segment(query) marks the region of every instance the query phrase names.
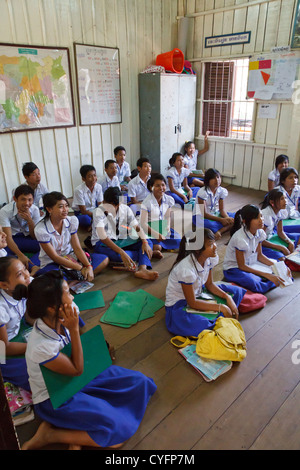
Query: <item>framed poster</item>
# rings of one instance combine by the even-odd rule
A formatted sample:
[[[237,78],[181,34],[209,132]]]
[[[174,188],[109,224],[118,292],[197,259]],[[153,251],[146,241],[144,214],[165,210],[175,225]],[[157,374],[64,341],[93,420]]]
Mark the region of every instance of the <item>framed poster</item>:
[[[122,122],[121,109],[120,70],[119,55],[119,48],[114,48],[74,43],[77,85],[80,121],[80,125],[106,124]]]
[[[300,0],[298,0],[296,10],[295,16],[294,25],[292,36],[292,39],[291,48],[294,49],[300,48]]]
[[[0,43],[0,133],[45,129],[50,128],[75,126],[75,120],[68,48],[50,47]]]

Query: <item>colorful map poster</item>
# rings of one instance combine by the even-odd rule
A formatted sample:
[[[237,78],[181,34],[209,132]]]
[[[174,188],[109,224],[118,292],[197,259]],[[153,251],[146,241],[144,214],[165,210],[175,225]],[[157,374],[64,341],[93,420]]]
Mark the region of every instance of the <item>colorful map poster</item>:
[[[65,48],[51,48],[39,46],[31,46],[0,44],[0,133],[57,127],[75,126],[69,59],[69,50]]]
[[[80,114],[80,125],[86,125],[116,123],[120,123],[122,119],[121,114],[120,66],[119,61],[119,52],[118,48],[114,48],[98,46],[79,44],[74,44],[76,64],[77,83]]]

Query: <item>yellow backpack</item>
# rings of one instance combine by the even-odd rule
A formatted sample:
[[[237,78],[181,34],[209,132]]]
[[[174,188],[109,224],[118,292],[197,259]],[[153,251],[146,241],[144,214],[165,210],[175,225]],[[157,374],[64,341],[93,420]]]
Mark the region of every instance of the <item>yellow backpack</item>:
[[[241,362],[246,356],[246,341],[243,329],[237,319],[220,317],[216,321],[216,322],[213,330],[204,329],[197,337],[192,339],[178,336],[171,339],[171,343],[177,347],[184,347],[190,344],[196,344],[196,353],[202,357],[217,360],[225,360]]]

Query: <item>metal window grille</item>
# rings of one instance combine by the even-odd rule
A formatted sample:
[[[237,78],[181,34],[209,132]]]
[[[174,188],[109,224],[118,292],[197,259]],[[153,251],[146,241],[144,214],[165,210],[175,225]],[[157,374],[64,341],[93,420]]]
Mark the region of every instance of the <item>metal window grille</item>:
[[[249,58],[229,61],[218,61],[205,63],[204,78],[203,107],[202,134],[209,130],[211,135],[246,140],[250,140],[251,134],[254,100],[246,99],[247,93],[247,87]]]

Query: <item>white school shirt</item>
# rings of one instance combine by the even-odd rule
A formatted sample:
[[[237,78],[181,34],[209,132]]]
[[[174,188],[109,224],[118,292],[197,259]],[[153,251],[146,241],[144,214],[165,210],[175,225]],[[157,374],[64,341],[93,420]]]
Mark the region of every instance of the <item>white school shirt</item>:
[[[130,177],[131,175],[131,171],[128,162],[124,161],[121,167],[117,164],[117,176],[120,184],[123,182],[126,177]]]
[[[106,173],[105,174],[100,177],[99,176],[98,182],[102,187],[103,194],[109,187],[118,187],[121,191],[121,187],[117,175],[115,175],[112,179],[108,177]]]
[[[280,175],[280,173],[276,168],[274,169],[269,173],[268,178],[269,180],[274,181],[275,185],[275,187],[279,185]]]
[[[72,207],[74,211],[80,211],[79,206],[85,206],[87,211],[91,211],[95,209],[97,205],[103,202],[103,193],[102,186],[97,182],[94,187],[92,193],[91,191],[84,182],[75,189],[72,203]]]
[[[214,215],[219,212],[219,203],[220,199],[224,199],[228,196],[228,192],[226,188],[219,186],[216,190],[215,194],[213,194],[213,193],[209,187],[201,187],[197,193],[196,199],[196,201],[198,197],[202,200],[206,201],[206,203],[207,211],[212,215]]]
[[[166,172],[167,186],[168,190],[170,190],[169,187],[169,179],[170,177],[173,181],[174,188],[179,191],[182,187],[183,182],[185,178],[189,176],[190,172],[191,171],[187,168],[183,167],[180,174],[178,173],[177,169],[173,166]]]
[[[136,198],[138,202],[142,202],[149,194],[150,192],[147,187],[147,183],[150,178],[150,174],[149,176],[146,183],[141,179],[139,175],[136,176],[136,177],[131,180],[128,184],[128,196],[130,197],[134,197]]]
[[[274,231],[274,230],[277,226],[280,220],[282,220],[286,219],[288,214],[286,209],[280,210],[276,215],[272,207],[270,205],[261,210],[264,220],[264,224],[266,228],[267,239],[268,239],[273,235]]]
[[[48,193],[49,193],[49,191],[47,187],[41,183],[40,182],[34,191],[34,199],[33,203],[38,207],[43,207],[43,196]],[[12,192],[12,196],[14,196],[15,190],[17,188],[14,188]],[[21,184],[27,184],[26,180],[24,183]]]
[[[6,293],[3,289],[0,289],[0,327],[6,326],[7,334],[9,341],[13,339],[18,333],[20,328],[20,323],[25,313],[26,309],[26,299],[17,300],[12,297]]]
[[[141,210],[148,211],[148,221],[163,220],[168,209],[175,205],[174,197],[164,194],[160,205],[152,193],[150,193],[144,200],[141,206]]]
[[[54,249],[58,255],[63,256],[70,254],[73,250],[70,242],[71,236],[77,232],[79,223],[77,216],[71,216],[63,220],[62,231],[60,235],[54,228],[51,222],[50,218],[45,218],[40,221],[36,226],[34,230],[35,236],[39,243],[51,243]],[[45,253],[41,245],[39,257],[40,263],[41,268],[54,261]]]
[[[0,211],[0,225],[5,228],[10,227],[13,235],[15,235],[22,232],[25,236],[29,236],[29,229],[27,221],[19,216],[17,207],[15,201],[11,201],[11,202],[2,207]],[[39,222],[40,218],[40,213],[38,207],[33,203],[29,209],[29,211],[32,219],[35,225]]]
[[[93,218],[91,241],[92,245],[94,245],[100,240],[97,231],[97,227],[104,228],[107,236],[110,240],[126,239],[128,231],[126,227],[135,227],[138,223],[130,207],[124,204],[120,204],[117,214],[113,211],[106,210],[110,208],[104,206],[100,206],[94,211]],[[117,235],[116,231],[117,225],[119,228],[119,234]]]
[[[287,218],[294,219],[300,218],[300,211],[295,208],[298,207],[298,200],[300,196],[300,186],[298,185],[295,186],[291,194],[292,195],[289,195],[283,186],[279,185],[276,189],[278,189],[283,192],[286,198],[287,204],[286,208],[288,216]]]
[[[234,268],[238,268],[238,265],[236,255],[236,249],[244,252],[245,262],[247,264],[249,264],[251,255],[255,253],[259,244],[265,240],[267,236],[265,231],[262,229],[257,230],[255,235],[251,234],[244,226],[234,233],[227,246],[225,255],[223,263],[223,269],[226,270]]]
[[[196,149],[194,153],[193,152],[192,157],[190,157],[186,154],[185,153],[184,160],[184,164],[188,165],[188,168],[190,171],[191,172],[197,168],[197,162],[198,150]]]
[[[49,394],[41,371],[40,364],[43,364],[55,359],[63,348],[70,342],[70,334],[68,329],[64,327],[65,335],[60,335],[54,330],[45,324],[42,319],[38,318],[35,322],[32,330],[28,339],[25,355],[30,386],[32,394],[32,399],[34,404],[42,402],[49,398]],[[74,302],[72,305],[75,306]]]
[[[8,256],[7,255],[7,251],[3,248],[1,249],[0,250],[0,258]]]
[[[193,254],[190,254],[176,265],[171,271],[168,280],[166,291],[166,297],[165,306],[173,306],[177,301],[185,299],[182,287],[182,284],[188,284],[193,285],[194,292],[196,297],[200,295],[202,291],[202,287],[207,281],[211,269],[218,264],[219,259],[218,255],[215,257],[207,258],[203,266],[198,262]]]

